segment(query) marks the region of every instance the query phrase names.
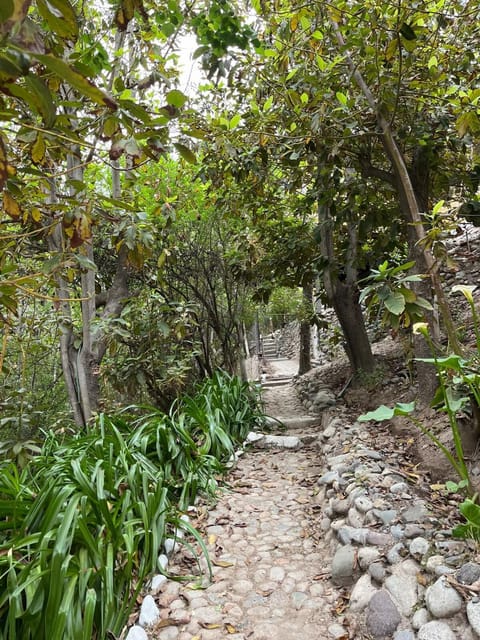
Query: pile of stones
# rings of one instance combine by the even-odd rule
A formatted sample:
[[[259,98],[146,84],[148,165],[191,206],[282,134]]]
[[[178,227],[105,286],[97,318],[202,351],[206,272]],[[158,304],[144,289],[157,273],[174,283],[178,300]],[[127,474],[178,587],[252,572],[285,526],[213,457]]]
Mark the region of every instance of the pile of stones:
[[[418,488],[401,469],[402,452],[373,449],[368,445],[375,441],[375,435],[363,424],[351,421],[337,412],[335,417],[325,421],[320,444],[326,460],[326,472],[318,479],[319,491],[317,499],[323,506],[320,526],[332,552],[331,579],[334,584],[345,589],[348,606],[336,629],[329,632],[333,638],[363,637],[400,640],[472,640],[480,636],[480,565],[475,560],[475,546],[470,542],[453,538],[445,523],[453,506],[447,506],[439,512],[439,505],[430,504],[428,497],[419,497]]]

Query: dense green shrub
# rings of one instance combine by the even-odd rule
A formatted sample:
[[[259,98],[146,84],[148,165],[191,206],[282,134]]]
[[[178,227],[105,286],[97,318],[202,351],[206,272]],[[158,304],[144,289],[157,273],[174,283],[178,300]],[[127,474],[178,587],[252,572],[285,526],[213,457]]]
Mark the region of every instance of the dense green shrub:
[[[48,434],[40,454],[21,470],[13,461],[3,460],[0,470],[0,637],[4,640],[85,640],[106,638],[109,632],[119,635],[147,576],[155,571],[164,538],[168,533],[182,528],[195,537],[204,550],[202,541],[191,525],[180,517],[182,511],[201,493],[214,496],[218,478],[235,448],[261,417],[254,394],[246,383],[222,373],[217,373],[167,416],[154,409],[135,417],[100,415],[95,424],[82,433],[62,440],[54,433]]]

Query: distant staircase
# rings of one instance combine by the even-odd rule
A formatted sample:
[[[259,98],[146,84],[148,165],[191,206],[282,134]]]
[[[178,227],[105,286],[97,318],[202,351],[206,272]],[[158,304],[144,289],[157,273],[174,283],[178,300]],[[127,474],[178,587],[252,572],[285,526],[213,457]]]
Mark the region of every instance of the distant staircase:
[[[267,360],[277,359],[281,357],[281,347],[279,338],[271,335],[263,337],[263,357]]]

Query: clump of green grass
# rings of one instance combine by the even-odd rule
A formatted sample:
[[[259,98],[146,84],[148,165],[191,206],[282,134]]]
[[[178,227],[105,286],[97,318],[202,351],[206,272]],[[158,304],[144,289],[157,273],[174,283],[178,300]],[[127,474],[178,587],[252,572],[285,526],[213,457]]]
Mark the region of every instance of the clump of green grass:
[[[196,394],[186,398],[168,416],[154,409],[135,409],[136,417],[102,415],[84,432],[61,441],[53,432],[47,435],[40,454],[22,468],[6,458],[0,464],[0,638],[5,640],[86,640],[107,638],[108,633],[120,634],[147,576],[157,570],[158,557],[167,532],[181,527],[195,537],[205,551],[200,535],[179,516],[201,494],[215,495],[218,478],[231,454],[261,417],[255,397],[248,384],[220,372],[200,386]]]

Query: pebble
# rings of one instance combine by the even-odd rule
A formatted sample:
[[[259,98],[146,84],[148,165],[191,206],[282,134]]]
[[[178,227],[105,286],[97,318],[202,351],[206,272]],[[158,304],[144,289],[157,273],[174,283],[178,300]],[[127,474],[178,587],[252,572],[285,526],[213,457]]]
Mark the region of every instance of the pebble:
[[[333,558],[331,566],[331,577],[333,584],[343,586],[350,584],[352,584],[356,561],[356,552],[354,547],[350,545],[345,545],[338,548]]]
[[[456,577],[457,581],[462,584],[470,585],[480,579],[480,565],[472,562],[466,562],[458,571]]]
[[[418,632],[418,640],[457,640],[457,637],[447,623],[440,621],[431,621],[421,627]]]
[[[148,640],[148,636],[145,630],[141,627],[137,625],[135,625],[130,628],[126,637],[126,640]]]
[[[475,632],[476,634],[480,636],[480,601],[473,601],[473,600],[467,603],[466,612],[469,623]]]
[[[428,610],[434,618],[450,618],[461,610],[463,603],[463,599],[455,589],[446,581],[445,577],[441,576],[434,584],[427,588],[425,596],[425,600]]]
[[[145,596],[142,602],[139,619],[139,623],[141,627],[146,627],[152,625],[157,622],[160,618],[160,611],[155,602],[154,598],[149,594]]]
[[[373,595],[377,590],[372,584],[370,576],[368,573],[360,577],[354,586],[350,594],[349,607],[351,612],[358,613],[364,610],[369,603]]]
[[[366,616],[366,624],[368,632],[375,638],[383,638],[394,633],[401,621],[401,616],[389,595],[386,591],[382,590],[375,593],[372,597],[369,603]]]
[[[410,543],[408,548],[411,556],[419,560],[421,560],[428,552],[430,548],[430,543],[425,538],[421,537],[415,537]]]

